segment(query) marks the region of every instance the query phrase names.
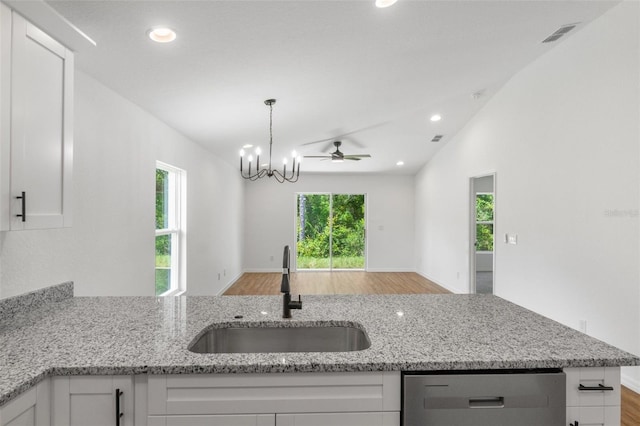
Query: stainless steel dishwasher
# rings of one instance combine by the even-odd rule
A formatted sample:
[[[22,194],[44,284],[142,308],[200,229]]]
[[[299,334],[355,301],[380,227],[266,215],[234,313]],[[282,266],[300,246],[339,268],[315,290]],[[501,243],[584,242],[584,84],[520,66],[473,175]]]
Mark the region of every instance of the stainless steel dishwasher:
[[[444,372],[403,372],[402,419],[402,426],[564,426],[566,417],[566,375],[560,370],[482,370],[484,371]]]

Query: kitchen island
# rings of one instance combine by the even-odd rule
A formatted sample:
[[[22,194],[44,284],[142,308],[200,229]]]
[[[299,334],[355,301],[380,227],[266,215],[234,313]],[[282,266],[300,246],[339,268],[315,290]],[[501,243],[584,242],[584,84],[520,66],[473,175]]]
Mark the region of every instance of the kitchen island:
[[[68,298],[47,304],[4,320],[0,332],[0,405],[7,403],[49,377],[94,375],[107,376],[222,374],[322,373],[529,369],[561,369],[585,367],[612,367],[640,365],[639,358],[495,296],[485,295],[407,295],[303,296],[303,308],[293,312],[293,319],[281,319],[282,299],[276,296],[179,297],[173,298],[136,297],[86,297]],[[191,353],[187,348],[205,328],[220,326],[278,325],[285,326],[313,325],[318,323],[339,325],[354,324],[364,329],[371,340],[371,346],[365,350],[349,352],[206,354]]]

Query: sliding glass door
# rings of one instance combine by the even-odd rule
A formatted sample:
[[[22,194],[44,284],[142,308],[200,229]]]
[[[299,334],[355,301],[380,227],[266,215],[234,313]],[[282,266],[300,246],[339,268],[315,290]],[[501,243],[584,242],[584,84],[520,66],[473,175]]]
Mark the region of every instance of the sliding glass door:
[[[365,194],[360,194],[300,193],[297,197],[297,237],[296,264],[297,270],[307,269],[316,270],[363,270],[365,266]]]

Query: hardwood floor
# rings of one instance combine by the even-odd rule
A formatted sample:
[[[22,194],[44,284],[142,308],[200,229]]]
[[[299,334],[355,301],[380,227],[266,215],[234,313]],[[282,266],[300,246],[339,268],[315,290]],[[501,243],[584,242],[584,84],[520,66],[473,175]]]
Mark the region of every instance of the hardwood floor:
[[[442,294],[451,292],[415,273],[375,273],[359,272],[308,272],[292,273],[291,290],[292,294],[421,294]],[[227,290],[223,295],[280,295],[280,287],[281,273],[246,273]],[[621,426],[640,426],[640,395],[623,386],[622,395]]]
[[[291,282],[291,294],[419,294],[442,294],[451,292],[415,273],[394,273],[349,271],[347,272],[306,272],[292,273]],[[246,273],[227,290],[223,295],[275,295],[280,294],[281,273]]]
[[[622,392],[621,403],[622,407],[621,414],[621,426],[636,426],[640,425],[640,394],[637,393],[623,386],[622,387]]]

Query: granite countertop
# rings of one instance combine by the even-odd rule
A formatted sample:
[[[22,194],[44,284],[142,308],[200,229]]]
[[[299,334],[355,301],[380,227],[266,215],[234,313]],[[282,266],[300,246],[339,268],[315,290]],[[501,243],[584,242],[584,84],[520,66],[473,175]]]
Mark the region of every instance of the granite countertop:
[[[380,295],[336,296],[303,296],[303,309],[293,311],[293,320],[281,319],[281,296],[178,297],[174,298],[132,297],[76,297],[45,304],[26,313],[18,313],[0,323],[0,406],[46,377],[57,375],[231,373],[367,371],[547,368],[640,365],[639,358],[497,297],[484,295]],[[187,346],[206,328],[215,324],[264,325],[282,324],[293,326],[318,322],[355,323],[365,329],[372,341],[369,349],[354,352],[324,353],[195,354],[187,350]]]

